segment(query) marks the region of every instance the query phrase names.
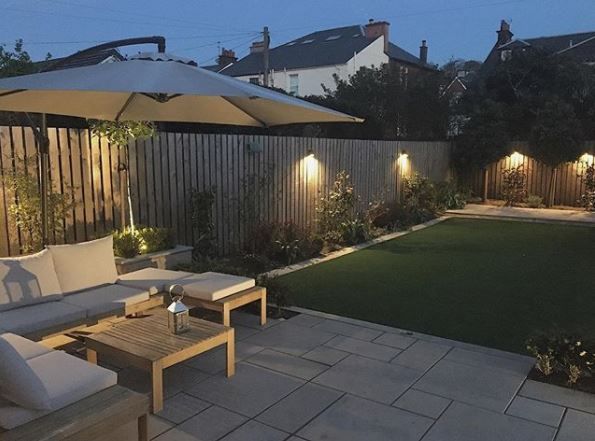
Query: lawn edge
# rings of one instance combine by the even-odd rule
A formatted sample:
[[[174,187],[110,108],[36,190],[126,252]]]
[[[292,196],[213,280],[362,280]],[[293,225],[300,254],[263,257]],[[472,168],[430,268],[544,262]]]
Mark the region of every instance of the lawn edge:
[[[369,241],[349,247],[346,247],[328,254],[324,256],[312,258],[301,262],[280,268],[275,269],[261,274],[261,276],[276,277],[292,273],[309,267],[315,265],[333,260],[366,248],[386,242],[435,225],[454,217],[448,214],[421,224],[416,225],[405,231],[395,232],[380,236]]]

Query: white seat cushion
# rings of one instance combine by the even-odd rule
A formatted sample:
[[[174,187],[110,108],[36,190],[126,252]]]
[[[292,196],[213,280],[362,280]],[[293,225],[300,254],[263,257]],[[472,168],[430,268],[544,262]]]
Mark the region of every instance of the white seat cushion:
[[[191,297],[203,300],[215,301],[244,290],[251,288],[255,286],[255,280],[250,278],[213,272],[208,272],[196,275],[187,283],[183,283],[185,295]]]
[[[18,352],[20,356],[26,360],[48,353],[53,351],[53,350],[39,343],[30,340],[18,335],[10,333],[3,333],[0,337],[6,341]]]
[[[86,310],[60,301],[56,301],[24,307],[7,311],[0,312],[0,322],[5,330],[16,334],[25,335],[44,330],[53,327],[72,325],[73,326],[83,322],[86,318]]]
[[[77,244],[47,246],[53,258],[55,268],[60,286],[64,294],[75,292],[102,285],[115,283],[118,278],[113,251],[113,239],[111,235],[104,238]]]
[[[121,285],[147,290],[153,295],[157,293],[166,291],[171,284],[180,283],[181,280],[196,275],[187,272],[167,270],[155,268],[145,268],[140,270],[120,275],[117,283]]]
[[[23,306],[57,300],[62,297],[61,288],[56,273],[52,257],[48,250],[44,250],[33,255],[11,258],[0,258],[0,311],[8,310]]]
[[[49,397],[51,412],[60,409],[114,385],[117,383],[117,373],[89,363],[85,361],[60,351],[52,351],[52,352],[36,357],[28,361],[29,365],[39,378],[46,389]],[[33,411],[15,406],[0,400],[0,426],[8,430],[28,422],[49,413],[49,411]]]
[[[11,339],[10,334],[2,334],[0,337],[0,396],[20,406],[32,409],[39,409],[44,410],[51,409],[51,403],[48,391],[44,384],[35,371],[29,364],[30,360],[25,359],[19,352],[18,347],[18,338],[16,348],[14,344],[15,339]]]
[[[87,317],[93,317],[105,314],[117,313],[124,314],[126,306],[149,300],[150,298],[148,291],[114,284],[88,290],[75,294],[67,295],[62,302],[87,310]]]

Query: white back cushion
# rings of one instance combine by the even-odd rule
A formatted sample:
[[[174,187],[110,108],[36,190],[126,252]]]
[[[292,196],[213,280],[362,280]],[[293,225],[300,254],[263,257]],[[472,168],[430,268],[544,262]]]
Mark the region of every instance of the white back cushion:
[[[115,283],[118,277],[113,251],[113,238],[111,235],[104,238],[72,245],[59,245],[47,246],[53,258],[58,280],[63,293],[69,293],[82,290],[100,285]]]
[[[47,249],[29,256],[9,258],[0,258],[0,311],[4,311],[33,304],[60,299],[62,291],[57,277],[51,254]]]
[[[27,360],[20,354],[16,346],[4,334],[0,336],[0,395],[4,398],[20,406],[32,409],[51,409],[51,401],[47,390],[42,381],[29,365]]]

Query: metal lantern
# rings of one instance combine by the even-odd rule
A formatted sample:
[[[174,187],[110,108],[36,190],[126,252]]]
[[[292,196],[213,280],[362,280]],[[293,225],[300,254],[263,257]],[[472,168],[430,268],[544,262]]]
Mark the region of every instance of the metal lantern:
[[[177,284],[170,286],[169,293],[172,302],[167,309],[168,311],[168,329],[174,334],[180,334],[190,330],[189,315],[189,310],[182,302],[184,291],[182,286]]]

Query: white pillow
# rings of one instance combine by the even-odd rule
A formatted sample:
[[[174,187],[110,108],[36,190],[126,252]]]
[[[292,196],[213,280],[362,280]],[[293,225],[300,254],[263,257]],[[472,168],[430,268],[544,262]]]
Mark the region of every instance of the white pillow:
[[[12,343],[7,340],[4,335],[0,335],[0,395],[4,398],[20,406],[31,409],[47,410],[51,408],[51,401],[48,392],[43,383]]]
[[[51,254],[47,249],[33,255],[9,258],[0,258],[0,312],[24,306],[62,299],[60,285],[56,273]]]
[[[113,251],[113,239],[111,235],[104,238],[72,245],[55,245],[47,247],[52,255],[58,279],[63,293],[69,293],[105,284],[115,283],[118,277]]]

